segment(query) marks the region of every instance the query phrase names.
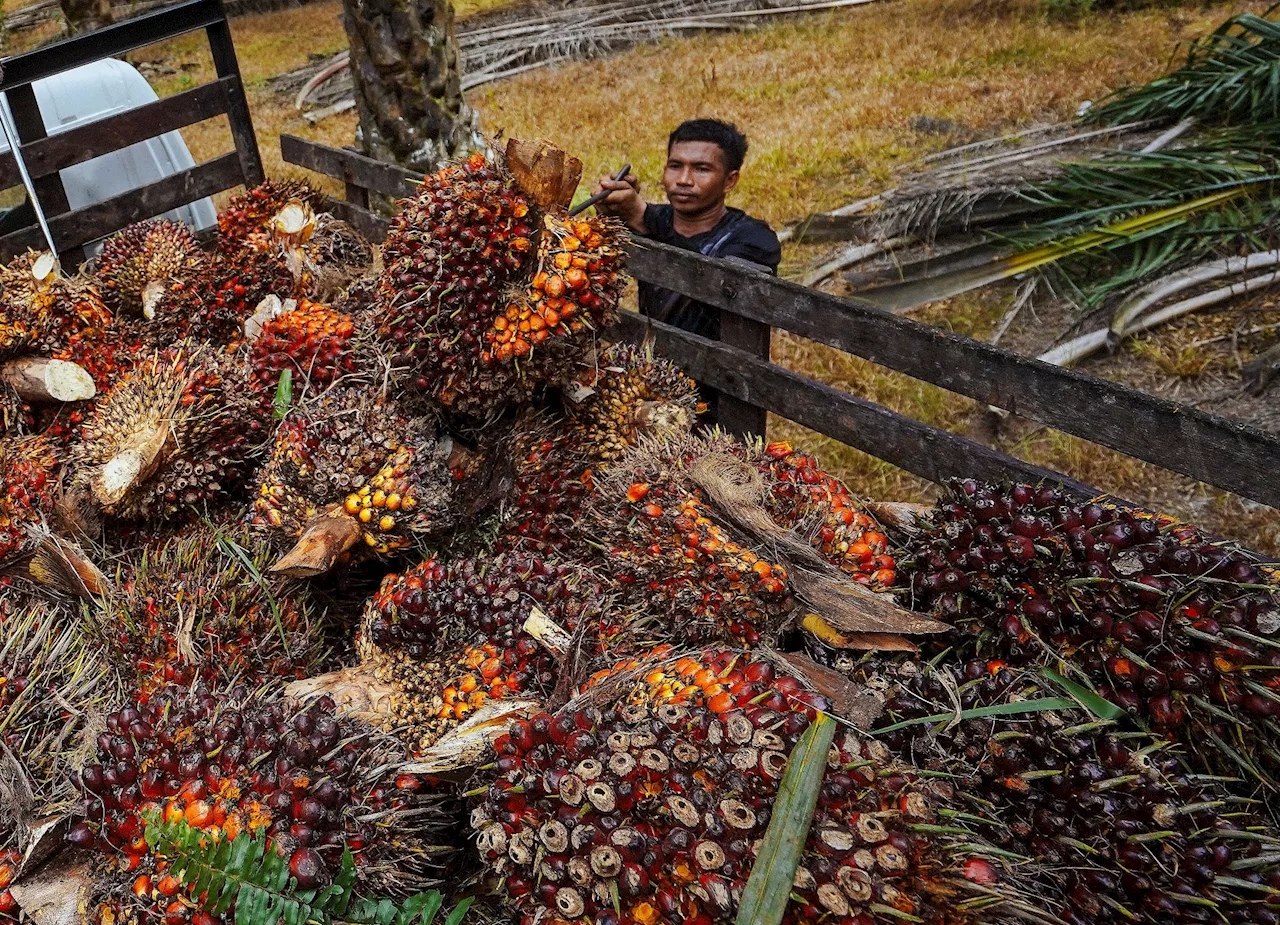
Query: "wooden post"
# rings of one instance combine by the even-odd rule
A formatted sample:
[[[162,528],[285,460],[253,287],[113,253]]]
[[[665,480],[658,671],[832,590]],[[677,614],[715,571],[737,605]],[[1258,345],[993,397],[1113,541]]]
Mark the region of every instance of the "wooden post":
[[[227,85],[228,109],[227,115],[245,186],[254,187],[265,181],[265,175],[240,73],[228,21],[224,18],[205,26],[213,60],[218,78],[230,78]]]
[[[771,359],[771,325],[745,317],[728,310],[720,309],[720,341],[767,362]],[[767,438],[767,409],[743,401],[728,394],[716,393],[718,424],[729,433],[744,440],[750,437]],[[732,303],[738,298],[732,282],[725,282],[722,294]],[[754,269],[753,265],[734,260],[735,266]]]

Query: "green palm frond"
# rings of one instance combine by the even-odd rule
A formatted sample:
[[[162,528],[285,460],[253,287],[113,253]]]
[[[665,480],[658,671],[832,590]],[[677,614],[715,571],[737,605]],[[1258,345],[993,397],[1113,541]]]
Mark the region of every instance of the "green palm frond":
[[[1088,114],[1086,118],[1095,123],[1114,124],[1151,119],[1171,121],[1192,118],[1204,124],[1243,124],[1280,119],[1280,23],[1275,20],[1276,6],[1263,15],[1243,14],[1231,17],[1212,33],[1191,43],[1185,65],[1145,85],[1123,89]]]

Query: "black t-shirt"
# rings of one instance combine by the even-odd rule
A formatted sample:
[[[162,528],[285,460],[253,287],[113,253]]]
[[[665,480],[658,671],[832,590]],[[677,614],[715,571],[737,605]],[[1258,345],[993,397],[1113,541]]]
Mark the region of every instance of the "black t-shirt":
[[[646,208],[644,218],[647,237],[665,244],[717,258],[733,257],[753,263],[775,275],[781,258],[780,244],[774,231],[764,222],[747,216],[742,210],[729,208],[720,222],[710,231],[690,237],[683,236],[674,230],[674,208],[670,205],[649,204]],[[713,307],[643,281],[639,286],[639,306],[641,313],[690,332],[714,339],[719,339],[719,311]]]

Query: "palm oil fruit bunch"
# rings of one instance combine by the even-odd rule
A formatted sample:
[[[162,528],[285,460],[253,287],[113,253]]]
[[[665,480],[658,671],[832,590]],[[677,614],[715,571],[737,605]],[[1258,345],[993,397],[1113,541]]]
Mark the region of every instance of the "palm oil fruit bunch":
[[[559,674],[557,659],[524,626],[536,610],[571,633],[587,622],[585,614],[597,615],[599,590],[580,570],[534,555],[507,552],[488,558],[459,559],[447,562],[432,558],[401,574],[389,575],[367,605],[357,646],[365,669],[394,690],[389,719],[404,730],[417,748],[426,749],[489,702],[519,695],[546,697],[554,691]],[[590,651],[607,630],[603,624],[583,642]]]
[[[112,323],[112,316],[95,289],[82,279],[63,277],[56,257],[47,252],[28,251],[25,255],[17,257],[0,271],[0,309],[9,323],[18,322],[26,326],[34,340],[34,352],[44,355],[52,355],[65,346],[72,336],[85,331],[106,329]]]
[[[243,247],[252,235],[267,233],[269,224],[290,201],[299,201],[314,209],[323,205],[323,195],[319,190],[304,180],[269,180],[232,199],[218,214],[219,237],[218,246],[221,251],[229,253]]]
[[[70,783],[75,755],[103,707],[110,709],[119,694],[113,672],[97,647],[92,645],[63,610],[29,602],[20,612],[0,616],[0,744],[7,761],[0,785],[0,849],[12,846],[16,832],[10,828],[65,810],[75,796]],[[0,892],[9,884],[0,882]]]
[[[699,408],[696,384],[669,361],[655,357],[650,349],[627,343],[616,343],[608,346],[576,373],[565,389],[565,414],[570,428],[592,456],[601,461],[611,461],[620,457],[643,437],[658,439],[685,434],[692,430]]]
[[[884,726],[906,724],[878,738],[922,769],[964,781],[952,808],[973,822],[1006,857],[1027,859],[1003,871],[992,865],[981,878],[991,885],[1017,875],[1024,889],[1042,898],[1044,911],[1071,925],[1225,922],[1271,924],[1280,921],[1280,864],[1274,851],[1280,842],[1245,801],[1231,801],[1212,780],[1189,774],[1172,746],[1144,733],[1126,731],[1076,706],[1032,709],[1061,693],[1035,670],[1014,668],[1002,662],[973,659],[960,664],[937,666],[912,661],[862,671],[857,677],[885,691]],[[956,712],[983,709],[1006,710],[1002,714],[960,719]],[[955,721],[939,723],[920,720],[945,713]]]
[[[624,279],[622,275],[621,226],[609,219],[574,220],[563,214],[545,214],[543,220],[534,274],[528,285],[492,321],[479,359],[492,377],[503,370],[513,386],[525,391],[540,385],[557,383],[573,372],[576,360],[586,353],[596,334],[616,321],[616,310]]]
[[[812,531],[812,543],[822,556],[857,582],[879,591],[893,586],[896,580],[896,563],[888,548],[888,538],[874,518],[859,506],[844,484],[821,469],[813,456],[794,450],[787,442],[773,442],[764,446],[762,452],[753,455],[757,466],[767,478],[765,506],[775,521],[782,525],[801,527]]]
[[[129,226],[106,240],[94,264],[94,274],[104,301],[118,314],[137,315],[149,321],[156,319],[160,302],[188,290],[193,283],[203,277],[207,259],[198,241],[185,224],[164,219],[153,219]]]
[[[269,223],[268,228],[273,244],[279,249],[295,278],[295,293],[299,298],[330,299],[338,296],[369,269],[373,261],[373,252],[370,244],[347,223],[327,213],[315,214],[309,205],[299,200],[291,200]]]
[[[200,685],[167,687],[109,714],[92,754],[79,773],[83,818],[66,836],[71,845],[95,850],[117,870],[114,877],[104,877],[98,899],[116,919],[170,924],[203,921],[197,884],[165,879],[146,840],[147,829],[157,822],[182,823],[201,832],[209,849],[226,840],[265,835],[270,849],[286,859],[299,891],[325,887],[338,872],[344,849],[353,852],[358,890],[366,895],[408,896],[435,879],[448,829],[453,822],[427,780],[396,771],[406,756],[400,746],[356,720],[338,715],[327,697],[300,707],[264,690],[215,690]]]
[[[466,410],[484,387],[480,358],[488,329],[506,307],[503,292],[534,257],[537,227],[530,202],[503,167],[478,153],[425,179],[419,193],[405,202],[393,221],[382,250],[383,267],[377,309],[377,334],[401,356],[411,361],[418,385],[446,405]]]
[[[198,680],[216,689],[260,678],[303,678],[321,670],[326,648],[321,621],[306,596],[283,579],[263,578],[273,556],[243,528],[227,531],[203,529],[174,537],[157,547],[133,552],[120,567],[115,585],[118,590],[88,617],[105,649],[113,654],[119,664],[128,665],[134,691],[144,696],[168,684],[187,686]]]
[[[569,542],[583,513],[583,505],[594,489],[596,470],[619,458],[643,439],[663,440],[689,434],[699,407],[694,383],[668,361],[654,357],[649,350],[622,343],[611,345],[584,362],[563,390],[564,420],[528,414],[521,419],[516,428],[514,455],[516,462],[512,500],[505,510],[504,543],[552,549]]]
[[[265,441],[269,401],[251,385],[245,366],[231,356],[207,346],[181,346],[152,355],[138,363],[99,401],[81,429],[81,442],[72,450],[78,483],[87,488],[92,503],[106,515],[129,520],[173,519],[196,507],[221,502],[247,476],[253,452]]]
[[[371,387],[332,390],[291,412],[279,427],[271,454],[260,476],[250,521],[275,539],[294,544],[293,550],[276,564],[275,569],[301,578],[327,572],[339,559],[363,553],[385,556],[413,545],[419,536],[450,526],[449,511],[456,487],[447,440],[440,439],[431,420],[407,416],[396,402]]]
[[[610,573],[626,590],[629,600],[653,614],[669,614],[685,641],[735,640],[752,647],[790,615],[796,603],[787,562],[755,550],[756,539],[739,530],[714,504],[694,473],[723,465],[745,467],[730,437],[716,436],[645,444],[607,469],[586,505],[592,532],[606,546]]]
[[[525,923],[614,923],[727,925],[733,921],[770,820],[789,755],[826,700],[765,660],[717,649],[678,658],[661,648],[645,658],[622,664],[593,678],[585,692],[555,712],[516,722],[495,744],[497,776],[472,814],[481,856],[497,874]],[[937,822],[932,808],[949,784],[926,781],[889,761],[885,747],[842,732],[832,752],[784,922],[842,925],[898,921],[962,923],[982,919],[961,913],[959,866],[924,832]]]
[[[0,438],[0,478],[4,494],[0,501],[0,566],[7,568],[13,565],[16,559],[32,550],[35,544],[35,532],[54,514],[57,502],[62,465],[55,442],[44,436]]]
[[[549,550],[572,542],[586,501],[594,487],[593,460],[579,451],[576,443],[561,431],[558,422],[536,415],[528,414],[523,417],[516,429],[513,450],[515,470],[510,502],[504,509],[502,544]]]
[[[251,346],[249,359],[254,376],[263,388],[275,389],[282,372],[287,369],[292,372],[295,397],[304,390],[318,392],[333,384],[334,380],[356,371],[356,360],[352,341],[356,321],[349,315],[321,303],[302,299],[295,307],[265,322]]]
[[[975,641],[977,654],[1022,665],[1063,659],[1085,675],[1101,695],[1157,731],[1183,742],[1215,766],[1250,776],[1276,776],[1280,763],[1272,754],[1280,737],[1280,647],[1276,646],[1280,609],[1275,583],[1256,563],[1229,544],[1211,540],[1195,528],[1167,518],[1091,502],[1074,502],[1056,488],[1016,485],[1006,488],[969,481],[952,485],[949,499],[940,502],[925,534],[913,541],[914,559],[907,567],[918,606],[929,607]]]

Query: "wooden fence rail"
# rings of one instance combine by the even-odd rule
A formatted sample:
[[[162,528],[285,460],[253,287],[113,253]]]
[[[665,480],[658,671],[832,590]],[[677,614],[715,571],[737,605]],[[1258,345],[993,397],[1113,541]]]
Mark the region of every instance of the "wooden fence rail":
[[[83,245],[131,223],[160,214],[238,185],[253,186],[263,182],[264,173],[222,0],[191,0],[4,60],[0,91],[7,95],[18,135],[19,147],[44,210],[57,249],[65,264],[76,265],[83,259]],[[116,114],[49,136],[32,89],[33,82],[96,61],[199,29],[205,30],[217,76],[217,80],[125,112]],[[72,212],[58,171],[185,126],[226,115],[234,144],[234,151],[136,189]],[[0,237],[0,256],[5,259],[30,247],[43,247],[43,235],[34,224]],[[12,151],[0,154],[0,189],[17,185],[21,178]]]
[[[629,246],[629,271],[636,277],[717,307],[737,324],[738,342],[714,342],[625,313],[618,333],[633,340],[652,335],[659,349],[698,379],[752,412],[772,411],[931,480],[962,476],[1052,479],[1083,493],[1093,493],[1090,487],[820,383],[768,361],[767,331],[779,328],[866,359],[893,370],[1274,507],[1280,505],[1280,437],[1112,382],[1049,364],[728,263],[638,238]],[[362,192],[333,203],[335,211],[373,239],[385,235],[388,220],[366,209],[368,191],[398,198],[412,192],[418,175],[349,152],[284,135],[280,141],[285,161],[343,180],[349,193],[355,187]]]

